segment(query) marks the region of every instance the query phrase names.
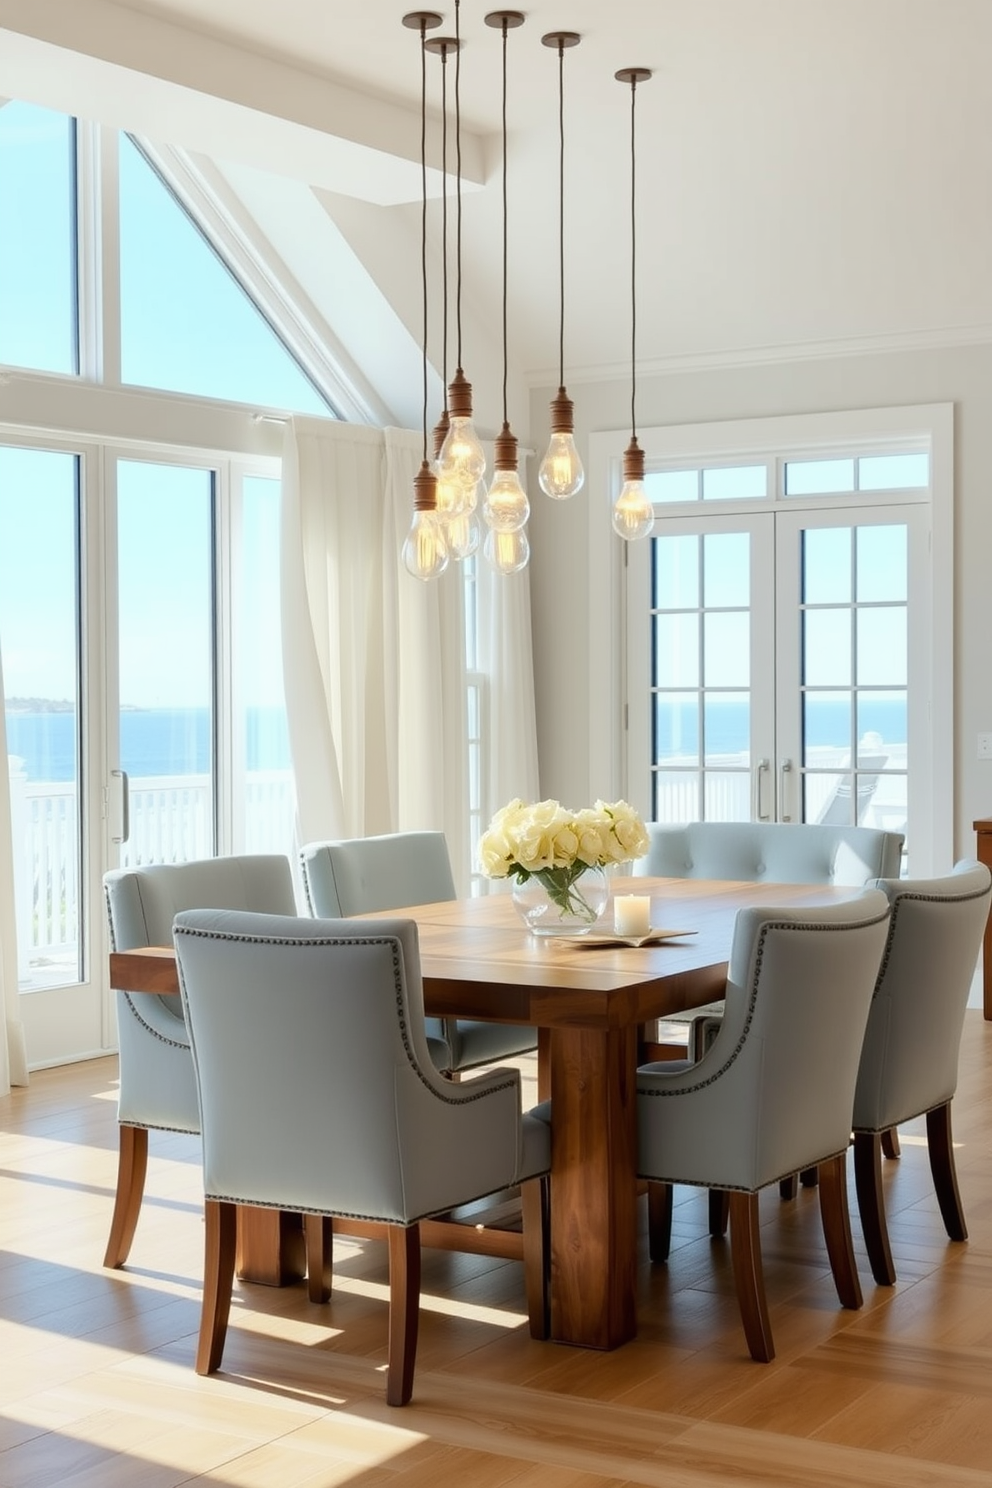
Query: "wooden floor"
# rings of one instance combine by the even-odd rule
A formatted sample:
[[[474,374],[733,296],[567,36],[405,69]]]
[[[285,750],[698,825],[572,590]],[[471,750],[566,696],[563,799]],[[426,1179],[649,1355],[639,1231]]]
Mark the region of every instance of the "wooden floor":
[[[222,1374],[204,1381],[193,1373],[202,1236],[197,1145],[189,1139],[152,1134],[148,1191],[128,1270],[109,1274],[100,1265],[110,1216],[116,1145],[114,1059],[43,1072],[0,1105],[0,1488],[163,1488],[196,1482],[223,1488],[421,1488],[617,1488],[623,1484],[708,1488],[718,1484],[930,1488],[992,1485],[992,1026],[969,1010],[954,1114],[960,1181],[972,1235],[964,1246],[947,1243],[932,1196],[919,1123],[902,1130],[902,1160],[885,1164],[893,1249],[900,1280],[894,1289],[876,1289],[863,1263],[864,1310],[845,1314],[837,1305],[820,1236],[815,1192],[783,1205],[775,1191],[764,1195],[762,1243],[778,1358],[766,1367],[749,1361],[739,1326],[726,1244],[706,1237],[704,1199],[677,1189],[672,1259],[667,1267],[650,1267],[642,1245],[638,1340],[605,1356],[532,1341],[527,1334],[520,1269],[515,1263],[432,1252],[425,1256],[424,1311],[413,1404],[391,1411],[383,1402],[386,1314],[385,1261],[381,1243],[338,1242],[335,1299],[325,1307],[308,1304],[303,1289],[237,1288]]]

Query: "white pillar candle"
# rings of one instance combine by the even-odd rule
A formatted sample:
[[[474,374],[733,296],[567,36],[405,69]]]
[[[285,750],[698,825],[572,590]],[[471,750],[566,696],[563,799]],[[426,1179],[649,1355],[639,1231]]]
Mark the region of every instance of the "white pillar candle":
[[[619,935],[633,937],[646,936],[650,930],[650,895],[618,895],[614,901],[614,920],[615,932]]]

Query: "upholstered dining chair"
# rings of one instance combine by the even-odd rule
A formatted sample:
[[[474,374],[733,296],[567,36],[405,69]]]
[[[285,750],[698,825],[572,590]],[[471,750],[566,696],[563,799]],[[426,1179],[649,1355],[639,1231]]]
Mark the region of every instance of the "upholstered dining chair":
[[[380,1222],[388,1228],[390,1288],[386,1402],[403,1406],[411,1397],[418,1332],[420,1277],[420,1220],[519,1183],[523,1199],[525,1277],[531,1333],[547,1336],[546,1178],[550,1164],[550,1128],[520,1109],[520,1072],[503,1067],[455,1084],[435,1072],[424,1038],[417,926],[411,920],[331,921],[199,910],[178,915],[174,929],[177,961],[201,1109],[206,1220],[204,1292],[196,1367],[203,1375],[219,1369],[226,1335],[234,1268],[236,1203],[302,1211],[308,1232],[319,1231],[329,1277],[333,1215]],[[278,1079],[246,1080],[261,1046]]]
[[[445,836],[439,832],[407,832],[305,845],[301,852],[301,863],[308,908],[317,918],[352,916],[375,911],[398,910],[416,905],[453,900],[457,897]],[[427,1017],[426,1028],[436,1066],[446,1072],[456,1074],[533,1051],[538,1043],[536,1029],[465,1019]]]
[[[860,887],[879,879],[899,876],[904,838],[898,833],[846,824],[737,822],[704,821],[678,825],[648,823],[649,851],[632,865],[634,876],[712,879],[783,883],[809,883]],[[689,1054],[697,1060],[715,1035],[724,1009],[722,1000],[665,1021],[689,1024]]]
[[[807,909],[752,908],[738,913],[730,958],[725,1014],[713,1044],[700,1060],[647,1064],[637,1074],[638,1174],[648,1180],[651,1259],[668,1258],[673,1182],[729,1192],[732,1263],[745,1336],[753,1359],[765,1362],[775,1357],[761,1262],[758,1197],[761,1189],[800,1169],[819,1167],[821,1213],[829,1260],[840,1300],[845,1307],[860,1307],[862,1296],[855,1264],[847,1205],[846,1166],[853,1100],[865,1027],[887,929],[888,899],[874,888],[836,905]]]
[[[199,1116],[189,1039],[178,995],[157,996],[119,991],[116,996],[119,1050],[119,1159],[114,1211],[103,1264],[119,1268],[127,1259],[140,1211],[146,1174],[149,1128],[199,1133]],[[171,944],[173,920],[177,911],[193,907],[237,908],[291,915],[297,914],[290,862],[284,855],[244,855],[111,871],[103,878],[112,951]]]
[[[881,880],[878,885],[891,903],[891,916],[881,970],[870,1009],[854,1100],[853,1129],[856,1185],[860,1215],[873,1276],[880,1285],[891,1285],[896,1279],[886,1222],[881,1170],[882,1136],[900,1123],[925,1113],[929,1158],[938,1203],[947,1234],[953,1240],[964,1241],[967,1230],[957,1182],[951,1132],[950,1105],[956,1090],[959,1051],[966,1007],[992,897],[992,876],[986,866],[964,859],[946,876],[925,880]]]

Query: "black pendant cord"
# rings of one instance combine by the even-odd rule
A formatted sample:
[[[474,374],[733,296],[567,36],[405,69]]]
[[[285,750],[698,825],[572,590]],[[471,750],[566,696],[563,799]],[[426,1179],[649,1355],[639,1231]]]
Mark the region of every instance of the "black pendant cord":
[[[507,160],[507,52],[508,24],[504,17],[502,24],[502,115],[501,119],[502,133],[502,210],[503,214],[502,235],[503,266],[502,273],[502,326],[503,360],[502,397],[504,427],[508,425],[508,198],[507,183],[508,179]]]
[[[565,269],[564,248],[564,191],[565,169],[564,108],[564,44],[559,40],[558,50],[559,68],[559,289],[559,388],[564,386]]]
[[[635,104],[636,98],[636,76],[631,81],[631,193],[630,212],[631,234],[631,439],[636,441],[636,212],[635,208],[636,198]]]
[[[460,0],[455,0],[455,38],[456,48],[455,71],[455,131],[456,153],[456,336],[457,368],[462,368],[462,327],[461,306],[462,284],[462,165],[460,103],[461,46],[460,39]]]
[[[426,101],[427,79],[426,23],[422,20],[420,25],[421,45],[421,180],[422,192],[421,237],[422,309],[423,339],[422,348],[422,402],[423,462],[427,465],[428,455],[428,360],[427,352],[428,330],[427,218],[427,180],[426,157],[427,111]]]
[[[448,117],[447,94],[447,47],[442,47],[440,52],[442,68],[442,283],[443,287],[442,304],[442,371],[444,390],[444,406],[447,411],[449,315],[448,294],[448,200],[447,177]]]

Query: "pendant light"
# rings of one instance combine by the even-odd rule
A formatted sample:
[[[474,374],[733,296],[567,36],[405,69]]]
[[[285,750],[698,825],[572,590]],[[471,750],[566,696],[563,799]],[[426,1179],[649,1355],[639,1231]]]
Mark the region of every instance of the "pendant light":
[[[519,11],[504,11],[488,13],[484,18],[487,25],[500,28],[502,35],[502,140],[503,270],[502,295],[503,378],[502,382],[503,418],[501,430],[495,441],[493,479],[485,499],[483,514],[489,530],[484,549],[486,558],[504,575],[523,569],[529,558],[529,544],[524,530],[530,511],[528,498],[520,483],[518,471],[517,440],[511,430],[508,418],[508,207],[507,174],[507,43],[509,30],[523,25],[524,17]]]
[[[558,48],[559,97],[559,385],[557,394],[550,404],[551,439],[539,470],[539,483],[543,492],[553,499],[562,500],[577,494],[584,482],[584,470],[574,442],[574,406],[564,385],[564,322],[565,318],[564,215],[564,50],[578,45],[581,38],[577,33],[561,31],[544,35],[541,39],[545,46]]]
[[[631,67],[616,72],[615,79],[629,85],[631,92],[630,138],[631,182],[630,209],[631,233],[631,438],[623,457],[623,486],[613,508],[612,519],[614,529],[624,540],[635,540],[647,537],[654,527],[654,513],[644,485],[645,456],[636,438],[636,183],[635,112],[637,83],[651,79],[651,70]]]
[[[457,196],[456,207],[456,321],[457,363],[455,375],[448,389],[448,404],[449,428],[437,459],[437,475],[446,482],[455,482],[464,490],[466,510],[475,508],[477,488],[485,473],[486,466],[485,455],[472,422],[472,388],[465,376],[462,365],[462,328],[461,305],[462,277],[462,175],[460,97],[461,51],[460,22],[460,0],[455,0],[455,120]]]
[[[436,477],[428,461],[427,405],[428,401],[428,370],[427,347],[428,325],[427,262],[426,97],[426,30],[440,25],[442,18],[438,13],[422,11],[403,16],[403,25],[419,29],[421,44],[421,170],[422,192],[421,253],[423,329],[422,358],[423,386],[422,414],[423,446],[421,467],[414,479],[414,511],[412,523],[402,550],[403,564],[412,576],[424,580],[436,577],[448,566],[448,555],[443,526],[436,514]]]
[[[440,473],[438,459],[451,425],[447,404],[449,326],[449,299],[448,144],[449,130],[447,68],[448,54],[457,50],[459,43],[454,37],[429,37],[425,44],[428,51],[441,58],[442,134],[442,370],[445,389],[445,404],[433,431],[434,467],[437,478],[437,510],[439,518],[444,524],[449,557],[459,562],[477,552],[480,540],[479,522],[475,514],[477,487],[466,489],[459,479]]]

